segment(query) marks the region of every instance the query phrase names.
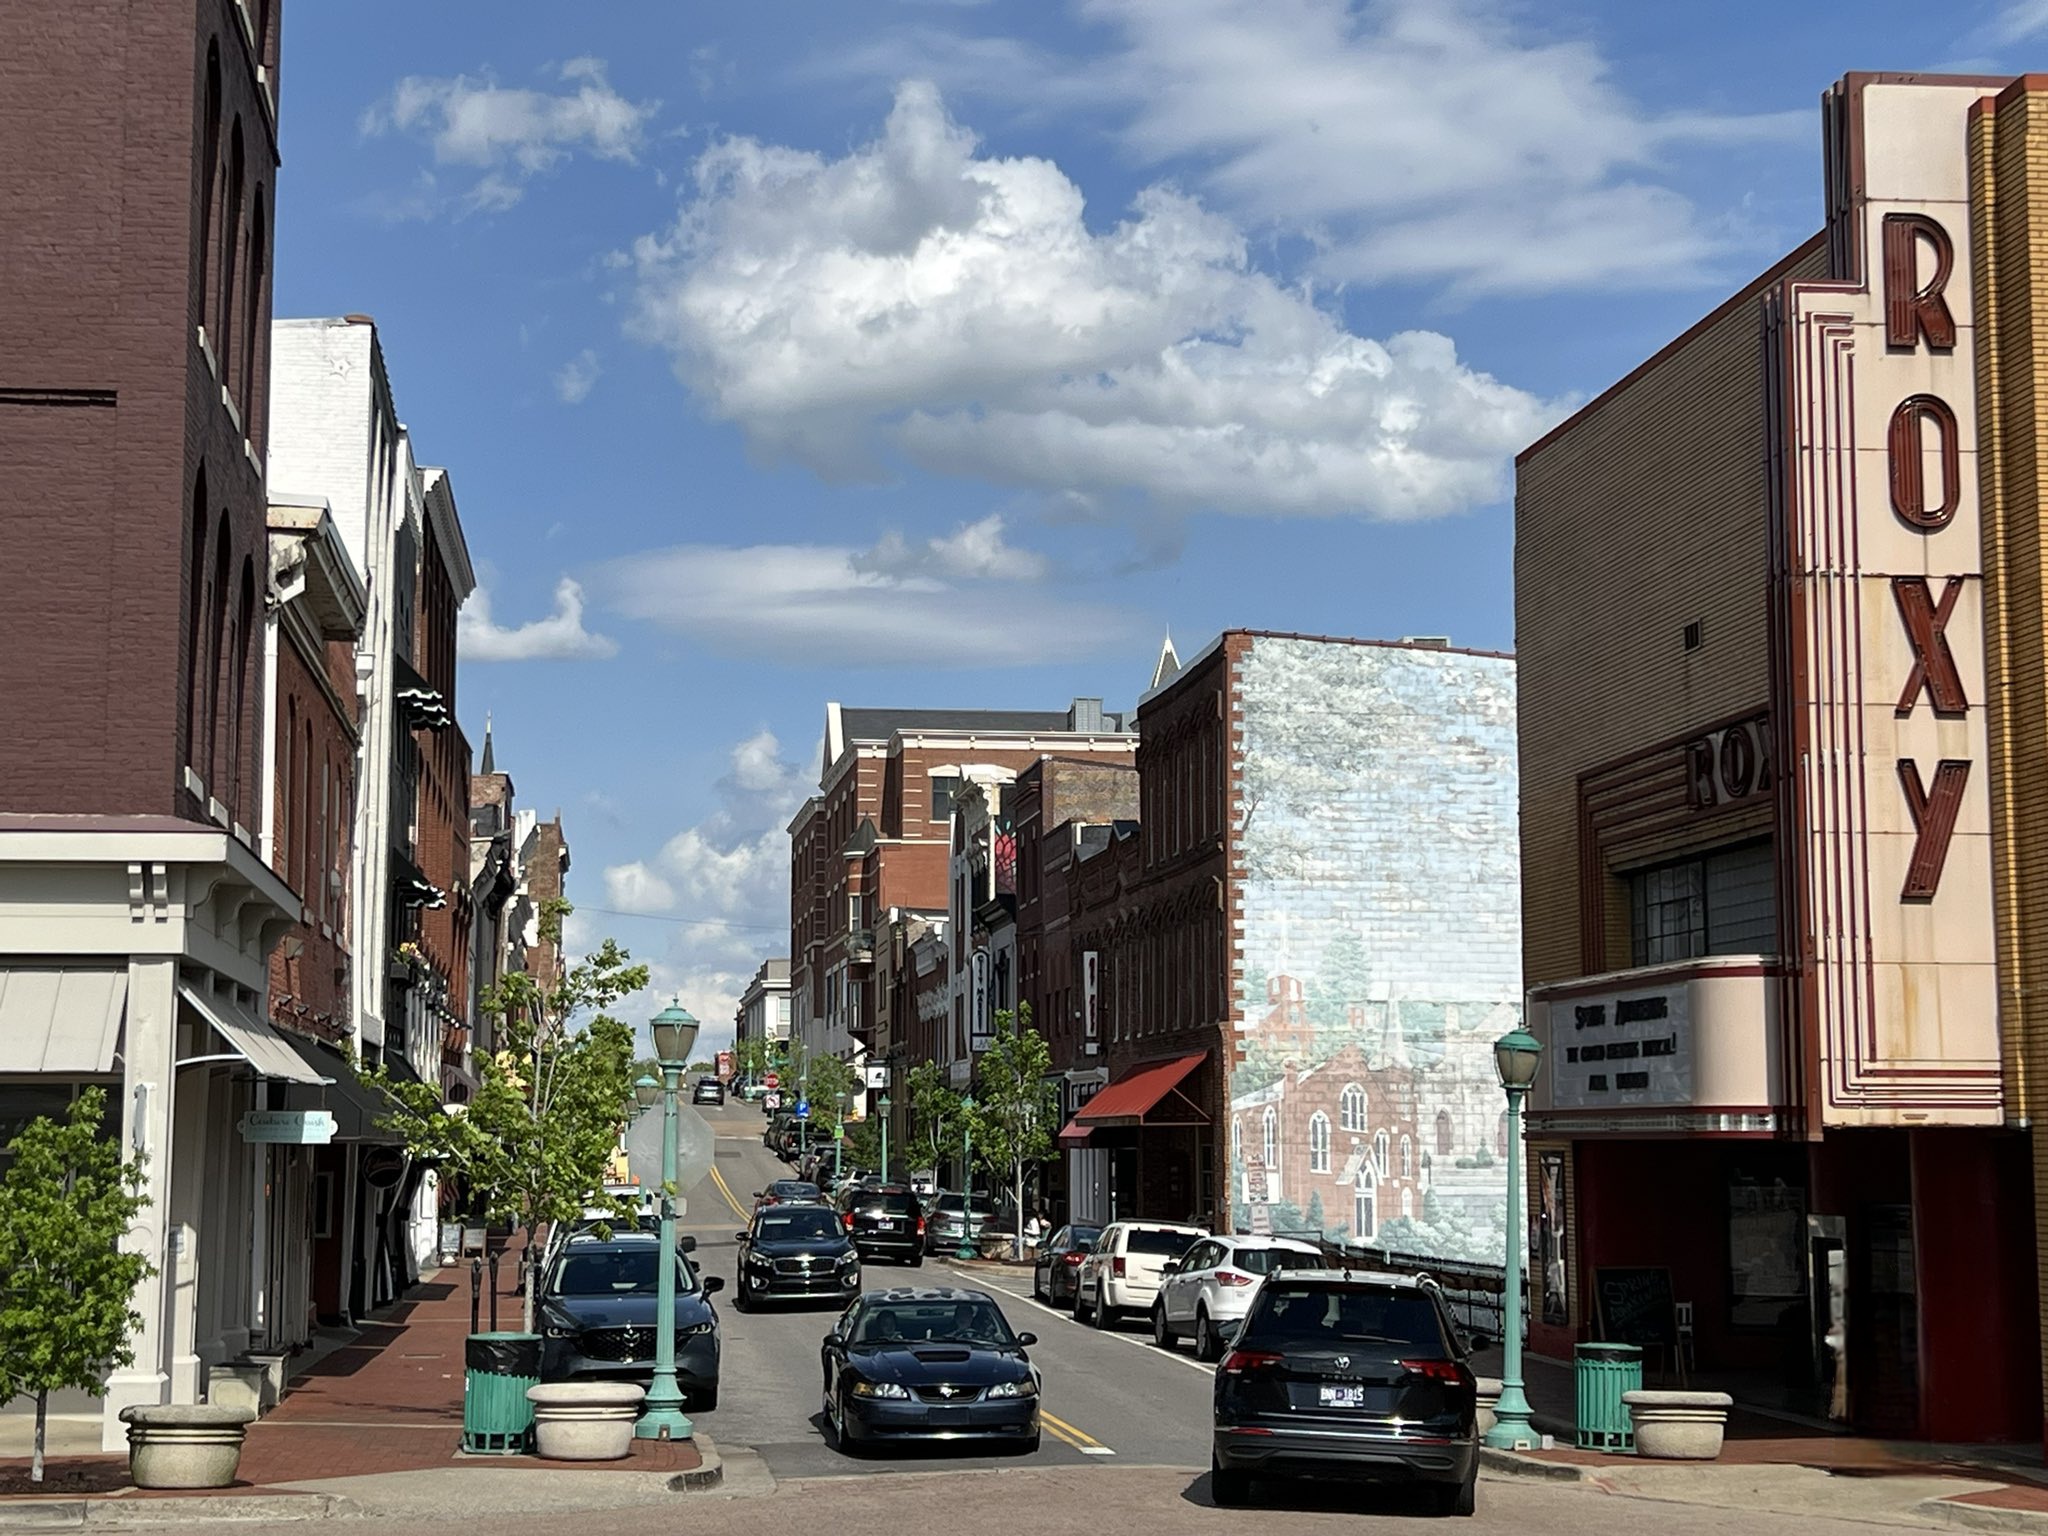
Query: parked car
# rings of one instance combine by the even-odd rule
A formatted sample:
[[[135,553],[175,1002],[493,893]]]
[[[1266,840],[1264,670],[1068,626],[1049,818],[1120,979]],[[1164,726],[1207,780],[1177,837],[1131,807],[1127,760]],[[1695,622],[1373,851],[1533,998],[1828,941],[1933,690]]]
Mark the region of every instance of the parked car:
[[[1196,1241],[1210,1235],[1200,1226],[1156,1221],[1119,1221],[1106,1227],[1078,1269],[1072,1312],[1077,1321],[1091,1318],[1098,1328],[1112,1327],[1126,1310],[1150,1311],[1165,1264],[1186,1252]]]
[[[822,1204],[787,1204],[759,1207],[748,1230],[736,1235],[739,1247],[735,1305],[744,1310],[767,1300],[827,1297],[839,1301],[857,1292],[861,1283],[860,1256],[835,1211]]]
[[[915,1266],[923,1265],[926,1220],[920,1202],[906,1185],[869,1182],[848,1184],[839,1191],[834,1204],[863,1261],[883,1257]]]
[[[542,1336],[542,1376],[549,1382],[585,1379],[651,1380],[657,1344],[660,1244],[646,1234],[625,1234],[608,1241],[570,1239],[546,1274],[535,1311]],[[679,1383],[691,1408],[709,1410],[718,1404],[720,1345],[717,1314],[709,1298],[724,1286],[720,1277],[699,1277],[687,1252],[677,1251],[675,1286],[676,1368]]]
[[[1077,1223],[1061,1227],[1040,1245],[1034,1262],[1033,1297],[1053,1305],[1072,1304],[1078,1272],[1083,1259],[1093,1247],[1102,1230],[1097,1226]]]
[[[1219,1506],[1245,1504],[1256,1476],[1420,1481],[1433,1487],[1442,1514],[1473,1514],[1477,1465],[1476,1384],[1458,1331],[1450,1322],[1433,1287],[1415,1279],[1341,1271],[1280,1271],[1268,1275],[1213,1381],[1212,1495]]]
[[[993,1298],[981,1291],[943,1287],[875,1291],[859,1297],[838,1320],[822,1347],[825,1422],[842,1450],[891,1440],[998,1440],[1025,1454],[1040,1445],[1039,1374],[1026,1353],[1036,1336],[1013,1332]]]
[[[779,1204],[820,1203],[824,1197],[816,1184],[803,1180],[785,1179],[774,1181],[755,1195],[754,1211]]]
[[[725,1088],[717,1078],[708,1076],[699,1078],[694,1087],[692,1097],[693,1104],[706,1104],[723,1105],[725,1101]]]
[[[930,1253],[950,1252],[959,1246],[964,1236],[976,1242],[994,1219],[994,1207],[989,1197],[982,1194],[966,1195],[958,1192],[940,1191],[933,1198],[927,1209],[925,1252]]]
[[[1212,1362],[1222,1355],[1227,1338],[1246,1315],[1257,1287],[1266,1275],[1278,1269],[1308,1270],[1326,1267],[1320,1249],[1300,1240],[1263,1236],[1225,1236],[1200,1239],[1179,1258],[1164,1264],[1158,1293],[1151,1310],[1154,1343],[1171,1349],[1183,1333],[1192,1333],[1198,1359]]]
[[[781,1134],[785,1126],[791,1122],[793,1118],[788,1111],[770,1106],[764,1122],[762,1137],[763,1145],[771,1150],[779,1150]]]

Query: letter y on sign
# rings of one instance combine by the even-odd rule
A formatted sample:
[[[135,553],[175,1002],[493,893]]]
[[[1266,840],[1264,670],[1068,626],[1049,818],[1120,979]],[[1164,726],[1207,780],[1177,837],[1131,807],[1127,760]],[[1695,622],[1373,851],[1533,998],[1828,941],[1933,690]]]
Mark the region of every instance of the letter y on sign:
[[[1970,768],[1969,760],[1940,760],[1931,791],[1925,788],[1916,761],[1902,758],[1896,765],[1916,833],[1914,849],[1900,899],[1930,899],[1936,894],[1947,852],[1957,822]]]

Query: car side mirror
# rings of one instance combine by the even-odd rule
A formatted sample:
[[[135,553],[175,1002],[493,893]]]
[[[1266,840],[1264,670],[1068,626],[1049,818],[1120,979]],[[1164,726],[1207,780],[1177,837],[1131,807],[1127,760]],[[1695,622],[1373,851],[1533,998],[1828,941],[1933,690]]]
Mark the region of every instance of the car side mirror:
[[[705,1276],[701,1281],[702,1292],[708,1296],[721,1292],[725,1286],[724,1278],[716,1276]]]
[[[678,1251],[684,1253],[693,1253],[697,1247],[697,1238],[693,1235],[686,1235],[678,1234],[676,1240]]]
[[[823,1341],[824,1345],[828,1348],[837,1349],[844,1348],[847,1341],[843,1334],[834,1332],[827,1335]]]
[[[1028,1348],[1037,1344],[1039,1338],[1033,1333],[1025,1332],[1017,1335],[1017,1341],[1020,1347]]]
[[[1181,1268],[1180,1260],[1169,1260],[1162,1267],[1161,1272],[1162,1276],[1168,1276],[1178,1273]]]
[[[745,1231],[735,1232],[735,1240],[740,1243],[744,1244],[748,1239],[748,1235]]]

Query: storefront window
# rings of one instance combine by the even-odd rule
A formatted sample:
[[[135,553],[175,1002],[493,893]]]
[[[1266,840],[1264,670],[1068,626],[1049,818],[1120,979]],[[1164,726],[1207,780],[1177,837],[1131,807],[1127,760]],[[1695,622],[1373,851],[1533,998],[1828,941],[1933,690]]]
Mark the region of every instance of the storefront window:
[[[1635,872],[1629,876],[1631,960],[1635,966],[1664,964],[1707,955],[1774,952],[1776,946],[1775,871],[1770,842],[1755,842]]]
[[[43,1080],[29,1083],[0,1083],[0,1176],[4,1174],[14,1160],[7,1149],[31,1121],[39,1117],[63,1117],[78,1092],[91,1084]],[[121,1121],[118,1099],[118,1084],[108,1083],[106,1104],[101,1127],[101,1135],[118,1135]]]

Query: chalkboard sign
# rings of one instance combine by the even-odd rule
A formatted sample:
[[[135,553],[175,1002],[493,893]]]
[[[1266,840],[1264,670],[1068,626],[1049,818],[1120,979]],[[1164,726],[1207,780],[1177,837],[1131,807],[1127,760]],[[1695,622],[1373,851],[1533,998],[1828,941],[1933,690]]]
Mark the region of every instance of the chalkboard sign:
[[[1601,1338],[1605,1342],[1669,1346],[1675,1343],[1675,1310],[1669,1269],[1645,1268],[1596,1268],[1595,1276]]]

